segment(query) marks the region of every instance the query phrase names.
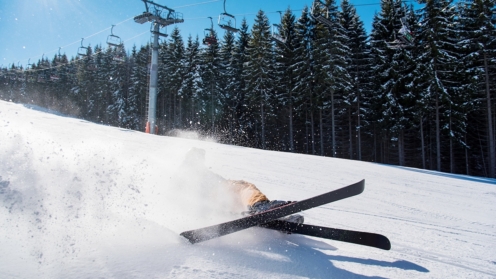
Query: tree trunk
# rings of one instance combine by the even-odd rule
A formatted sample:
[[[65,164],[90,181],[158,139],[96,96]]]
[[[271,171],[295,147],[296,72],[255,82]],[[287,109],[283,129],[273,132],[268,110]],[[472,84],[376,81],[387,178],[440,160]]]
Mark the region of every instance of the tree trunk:
[[[349,159],[352,160],[353,158],[353,144],[352,127],[352,123],[351,110],[351,106],[350,109],[348,111],[348,121],[349,139]]]
[[[362,161],[361,144],[361,127],[360,108],[360,95],[358,91],[357,98],[357,150],[358,160]]]
[[[423,123],[423,117],[421,114],[420,121],[420,128],[421,146],[421,151],[422,165],[423,169],[426,169],[425,152],[424,134]]]
[[[402,130],[400,130],[398,134],[398,148],[399,164],[400,166],[404,166],[405,164],[404,145],[404,131]]]
[[[324,156],[324,144],[323,127],[323,119],[322,108],[320,108],[319,111],[319,119],[320,137],[320,155],[323,156]]]
[[[334,91],[335,90],[331,89],[331,128],[332,146],[332,157],[336,157],[336,152],[337,154],[336,147],[335,124],[334,105]]]
[[[437,167],[437,171],[441,171],[441,156],[440,137],[440,128],[439,109],[439,95],[437,92],[436,97],[435,103],[436,113],[436,157]]]
[[[295,152],[294,146],[294,142],[293,125],[293,109],[292,100],[289,107],[289,136],[290,150],[291,152]],[[291,95],[290,93],[290,97],[291,99]]]
[[[265,125],[264,108],[264,98],[262,98],[261,103],[261,113],[262,131],[262,149],[266,150],[265,149],[266,147],[265,140]]]
[[[496,154],[495,147],[494,134],[492,120],[492,111],[491,104],[490,87],[489,72],[487,60],[487,55],[485,51],[483,53],[484,63],[486,92],[487,108],[487,112],[488,124],[487,122],[488,130],[488,151],[489,167],[488,176],[492,178],[496,178],[495,172],[496,162]]]
[[[312,105],[312,110],[310,112],[310,116],[311,134],[311,141],[312,155],[315,155],[316,151],[315,148],[315,135],[314,122],[313,107]]]

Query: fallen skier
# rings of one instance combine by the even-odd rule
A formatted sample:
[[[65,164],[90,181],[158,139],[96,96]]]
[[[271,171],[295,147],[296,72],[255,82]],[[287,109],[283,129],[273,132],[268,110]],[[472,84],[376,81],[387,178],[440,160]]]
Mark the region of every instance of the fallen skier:
[[[226,204],[232,204],[237,205],[236,208],[243,208],[242,215],[251,215],[272,209],[290,203],[289,201],[275,200],[271,200],[264,194],[252,183],[242,180],[229,180],[222,177],[207,169],[205,165],[205,150],[198,148],[192,148],[186,155],[185,159],[178,171],[178,175],[176,183],[182,185],[194,185],[203,192],[206,188],[205,195],[215,196],[216,200],[220,197],[230,199]],[[294,214],[280,219],[287,221],[298,223],[300,224],[304,222],[304,217],[298,214]]]

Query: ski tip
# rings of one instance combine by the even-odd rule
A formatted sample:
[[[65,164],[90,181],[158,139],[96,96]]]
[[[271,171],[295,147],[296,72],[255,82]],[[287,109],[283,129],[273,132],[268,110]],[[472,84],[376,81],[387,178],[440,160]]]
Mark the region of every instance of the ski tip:
[[[192,244],[194,244],[198,242],[197,238],[193,234],[188,231],[180,233],[180,237],[181,236],[185,238]]]
[[[391,250],[391,244],[389,239],[385,236],[381,235],[381,237],[377,246],[375,247],[385,250]]]

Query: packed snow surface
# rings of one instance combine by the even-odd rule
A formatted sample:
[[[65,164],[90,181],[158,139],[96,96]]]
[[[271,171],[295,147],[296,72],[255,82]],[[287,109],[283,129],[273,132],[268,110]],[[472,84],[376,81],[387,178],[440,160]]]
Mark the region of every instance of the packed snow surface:
[[[211,140],[156,136],[134,131],[100,125],[43,111],[39,108],[0,101],[0,278],[370,278],[496,278],[496,180],[341,159],[269,151],[219,144]],[[331,227],[365,231],[386,235],[393,243],[390,251],[346,243],[278,232],[260,228],[253,228],[194,245],[179,236],[180,232],[236,218],[226,205],[225,195],[210,195],[207,182],[202,190],[172,184],[186,153],[193,147],[205,149],[208,170],[228,179],[242,179],[253,183],[271,199],[302,200],[365,179],[365,191],[360,195],[303,212],[306,223]]]

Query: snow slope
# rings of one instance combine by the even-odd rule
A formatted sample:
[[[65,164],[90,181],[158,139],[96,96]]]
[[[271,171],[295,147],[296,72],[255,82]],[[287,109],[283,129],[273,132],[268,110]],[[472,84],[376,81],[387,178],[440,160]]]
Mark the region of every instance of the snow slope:
[[[0,278],[496,278],[496,180],[347,160],[260,150],[219,144],[212,141],[154,136],[139,132],[98,125],[77,119],[55,115],[17,104],[0,101],[0,206]],[[392,243],[392,250],[388,251],[362,246],[254,228],[192,246],[178,234],[182,231],[216,223],[234,217],[227,214],[215,214],[212,208],[219,203],[189,189],[171,186],[171,180],[188,150],[193,147],[206,149],[206,165],[214,172],[226,178],[246,180],[256,184],[271,199],[297,200],[323,193],[360,180],[366,179],[366,189],[361,195],[304,212],[306,223],[379,233],[388,236]]]

